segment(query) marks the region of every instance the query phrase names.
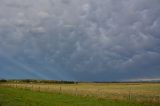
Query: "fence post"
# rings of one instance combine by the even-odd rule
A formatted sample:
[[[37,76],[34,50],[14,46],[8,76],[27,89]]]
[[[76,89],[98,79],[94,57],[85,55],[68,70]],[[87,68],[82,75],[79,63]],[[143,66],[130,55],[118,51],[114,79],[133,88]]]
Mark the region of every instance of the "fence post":
[[[27,90],[27,85],[25,83],[25,90]]]
[[[129,100],[131,100],[131,87],[129,90]]]
[[[61,85],[59,89],[59,94],[61,94],[61,89],[62,91],[61,87]]]
[[[26,85],[24,83],[24,90],[26,90]]]
[[[160,103],[160,94],[158,97],[158,103]]]
[[[75,90],[75,94],[77,97],[77,87]]]
[[[97,92],[97,97],[100,97],[100,89],[98,89]]]
[[[33,83],[31,89],[33,92]]]
[[[47,91],[49,92],[49,85]]]
[[[40,85],[38,88],[39,93],[41,90],[40,89]]]

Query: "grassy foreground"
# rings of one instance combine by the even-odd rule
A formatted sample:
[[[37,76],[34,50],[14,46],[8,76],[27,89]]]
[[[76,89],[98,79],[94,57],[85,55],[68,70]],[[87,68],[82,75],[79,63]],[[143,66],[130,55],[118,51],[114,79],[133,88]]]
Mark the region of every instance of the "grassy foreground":
[[[116,100],[133,102],[138,103],[158,104],[160,105],[160,83],[88,83],[70,84],[56,84],[38,83],[4,83],[0,85],[16,88],[27,89],[29,89],[35,91],[41,91],[55,93],[67,94],[75,96],[81,96],[85,97],[88,96],[96,98]]]
[[[13,88],[5,87],[0,86],[0,106],[151,106],[153,105],[141,104],[136,104],[127,102],[115,101],[102,99],[98,99],[91,97],[85,97],[69,95],[65,94],[53,93],[39,92],[37,91],[25,90],[17,88]],[[152,106],[157,106],[155,105],[154,105]]]

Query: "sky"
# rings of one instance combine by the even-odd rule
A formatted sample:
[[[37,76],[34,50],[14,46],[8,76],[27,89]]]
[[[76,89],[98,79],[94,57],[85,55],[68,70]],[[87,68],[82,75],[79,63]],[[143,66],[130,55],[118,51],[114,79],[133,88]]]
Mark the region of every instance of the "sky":
[[[42,79],[65,80],[94,81],[119,81],[149,79],[160,79],[160,0],[0,0],[0,78],[11,79]]]

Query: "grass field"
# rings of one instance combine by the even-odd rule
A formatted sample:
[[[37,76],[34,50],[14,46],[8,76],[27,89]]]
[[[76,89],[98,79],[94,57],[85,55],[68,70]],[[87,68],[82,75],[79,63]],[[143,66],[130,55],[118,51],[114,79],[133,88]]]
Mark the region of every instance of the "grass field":
[[[60,106],[67,105],[82,105],[91,106],[89,105],[96,106],[159,106],[160,104],[160,84],[158,83],[106,83],[103,84],[91,83],[67,84],[15,84],[11,83],[9,84],[1,84],[0,93],[0,104],[2,104],[2,106],[13,106],[12,103],[21,106],[21,104],[25,105],[36,106],[52,106],[56,105]],[[10,103],[10,102],[7,102],[7,99],[11,101],[11,104],[8,104]],[[3,104],[7,103],[7,105],[3,105]]]

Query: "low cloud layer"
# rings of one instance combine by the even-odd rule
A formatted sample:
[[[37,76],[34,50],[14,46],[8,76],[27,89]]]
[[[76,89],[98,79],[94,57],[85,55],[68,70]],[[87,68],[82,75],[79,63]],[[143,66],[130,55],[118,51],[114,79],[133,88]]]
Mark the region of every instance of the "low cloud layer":
[[[51,79],[74,80],[97,80],[101,81],[108,80],[124,80],[146,78],[160,78],[160,12],[160,0],[83,0],[18,0],[1,0],[0,7],[0,78],[30,78]]]

